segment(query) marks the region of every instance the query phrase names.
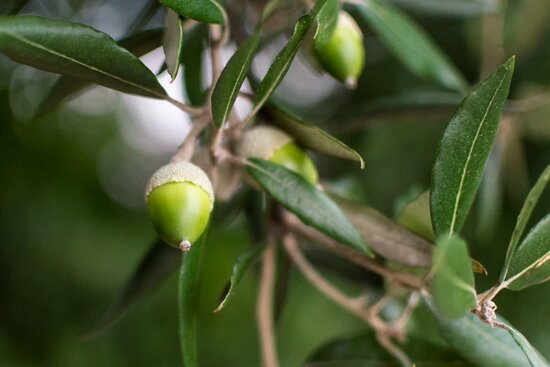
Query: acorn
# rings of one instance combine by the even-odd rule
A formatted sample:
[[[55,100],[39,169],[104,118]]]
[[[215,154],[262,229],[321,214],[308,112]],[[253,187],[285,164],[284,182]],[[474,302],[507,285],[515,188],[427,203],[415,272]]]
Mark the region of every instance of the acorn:
[[[276,128],[268,126],[259,126],[244,132],[242,139],[238,148],[238,154],[245,158],[255,157],[267,160],[280,165],[300,175],[307,181],[313,185],[316,185],[318,180],[318,172],[313,162],[306,152],[293,142],[292,138],[284,132]]]
[[[181,161],[170,163],[162,167],[152,175],[146,187],[145,198],[149,211],[149,215],[157,233],[163,241],[172,246],[177,247],[186,252],[190,250],[192,243],[198,239],[206,229],[214,203],[214,195],[212,185],[206,173],[199,167],[189,162]]]
[[[338,22],[330,39],[323,45],[315,49],[315,54],[318,60],[324,69],[338,80],[343,81],[350,87],[355,87],[357,80],[361,73],[364,65],[365,56],[365,52],[363,44],[363,35],[358,25],[348,13],[341,11],[338,18]]]

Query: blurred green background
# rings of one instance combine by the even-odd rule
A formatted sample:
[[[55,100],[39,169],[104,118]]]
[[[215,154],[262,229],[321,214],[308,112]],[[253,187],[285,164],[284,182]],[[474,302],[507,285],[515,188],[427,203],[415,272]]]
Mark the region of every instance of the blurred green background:
[[[128,312],[122,320],[92,339],[80,335],[94,325],[110,306],[156,238],[142,202],[142,191],[147,177],[170,156],[186,129],[178,119],[164,125],[157,120],[178,118],[161,112],[162,105],[140,120],[140,99],[128,99],[100,88],[88,92],[54,114],[35,120],[27,117],[47,91],[54,77],[13,63],[0,54],[0,366],[177,366],[180,358],[177,325],[176,274]],[[349,92],[327,77],[302,73],[308,62],[301,54],[279,92],[282,97],[299,84],[316,90],[314,97],[293,98],[293,107],[341,137],[365,157],[367,170],[360,172],[354,164],[315,156],[323,178],[336,190],[394,216],[399,201],[429,187],[431,167],[439,138],[459,98],[416,78],[399,64],[369,29],[364,29],[368,61],[357,90]],[[522,102],[510,105],[475,208],[465,231],[473,257],[484,263],[490,275],[477,277],[478,290],[484,290],[496,281],[514,221],[527,191],[550,160],[550,21],[550,2],[539,0],[507,0],[503,56],[518,55],[511,99],[535,102],[519,114],[511,111]],[[249,272],[240,287],[238,294],[220,315],[212,312],[227,282],[234,259],[253,242],[242,214],[215,224],[206,250],[200,318],[200,357],[205,366],[259,366],[258,338],[255,325],[256,271]],[[316,348],[330,340],[366,328],[313,289],[295,271],[291,271],[287,298],[276,327],[282,366],[296,366]],[[480,44],[481,21],[493,7],[493,1],[417,1],[393,1],[416,18],[473,84],[478,80],[483,57]],[[147,1],[77,1],[46,0],[28,2],[22,12],[89,23],[118,39],[146,5]],[[505,291],[496,298],[500,312],[546,356],[550,359],[550,287],[547,283],[518,293]],[[347,275],[322,268],[336,283],[355,291],[370,281],[369,290],[380,288],[379,278]],[[550,210],[550,192],[545,193],[534,220]],[[145,26],[151,28],[162,26],[162,11],[158,11]],[[0,12],[7,13],[17,1],[2,1]]]

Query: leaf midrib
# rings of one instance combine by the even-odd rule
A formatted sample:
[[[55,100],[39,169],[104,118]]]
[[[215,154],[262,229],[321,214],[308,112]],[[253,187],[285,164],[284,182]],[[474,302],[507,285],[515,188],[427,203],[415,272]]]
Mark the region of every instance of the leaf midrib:
[[[2,31],[6,34],[26,44],[61,58],[65,59],[108,77],[149,93],[163,99],[165,98],[165,95],[150,89],[143,86],[121,78],[102,70],[73,58],[69,56],[65,55],[47,47],[41,45],[27,38],[18,35],[8,31]]]
[[[458,214],[458,209],[460,201],[462,196],[462,192],[466,176],[470,163],[472,156],[473,151],[476,146],[481,131],[485,124],[487,117],[496,97],[497,96],[504,81],[505,77],[502,77],[499,84],[494,93],[486,109],[483,117],[479,125],[469,150],[465,164],[462,172],[458,190],[456,197],[455,202],[451,224],[449,232],[454,234],[454,230]]]

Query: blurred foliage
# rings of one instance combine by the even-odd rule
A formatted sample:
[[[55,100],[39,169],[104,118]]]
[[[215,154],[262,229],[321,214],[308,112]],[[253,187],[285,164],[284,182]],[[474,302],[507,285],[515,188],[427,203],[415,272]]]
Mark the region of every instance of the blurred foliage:
[[[0,366],[179,366],[175,274],[112,327],[92,339],[80,337],[107,310],[156,237],[143,205],[117,197],[104,174],[136,161],[142,169],[138,175],[115,174],[123,193],[139,198],[147,176],[168,157],[165,150],[140,152],[128,142],[126,123],[134,117],[128,113],[128,102],[111,93],[100,99],[103,89],[79,97],[70,106],[37,121],[23,121],[14,114],[45,93],[47,85],[35,85],[32,93],[14,96],[15,76],[29,70],[0,56]],[[373,32],[365,27],[366,67],[356,90],[350,93],[329,81],[324,98],[311,103],[306,99],[293,100],[294,107],[337,135],[365,158],[366,170],[358,171],[356,163],[315,156],[323,178],[342,195],[367,203],[391,217],[401,196],[428,188],[438,142],[454,104],[437,105],[437,98],[417,104],[369,110],[372,103],[383,98],[419,93],[431,93],[442,98],[450,94],[412,75],[385,49]],[[476,275],[477,288],[483,290],[495,283],[505,256],[507,242],[527,190],[550,161],[550,41],[550,1],[508,0],[506,9],[504,55],[517,54],[517,68],[512,84],[511,99],[527,101],[543,101],[525,112],[513,115],[514,131],[499,140],[501,170],[493,170],[503,190],[493,224],[481,235],[475,230],[485,211],[479,210],[467,221],[464,234],[470,244],[471,255],[489,270],[489,276]],[[252,244],[245,219],[241,214],[213,228],[205,255],[199,332],[200,360],[206,366],[253,366],[259,364],[258,339],[255,323],[256,271],[247,272],[230,304],[219,315],[213,312],[228,281],[235,258]],[[365,331],[358,321],[318,293],[297,272],[290,270],[291,279],[277,327],[282,366],[296,366],[321,345],[342,336]],[[473,85],[479,77],[479,65],[483,62],[480,49],[480,23],[488,7],[459,7],[460,1],[444,0],[445,6],[415,1],[393,1],[417,20]],[[133,22],[133,17],[147,11],[150,1],[80,1],[49,0],[28,2],[12,1],[13,6],[23,5],[22,12],[82,21],[120,38]],[[550,358],[550,334],[546,323],[550,316],[549,283],[518,292],[502,292],[496,299],[500,311],[546,358]],[[365,275],[330,272],[323,267],[330,279],[344,289],[361,290],[356,279]],[[304,83],[295,64],[278,92],[281,97],[297,83]],[[530,225],[550,210],[550,192],[545,193]],[[162,26],[162,14],[154,13],[147,22],[148,29]],[[0,3],[0,12],[5,14],[12,10],[9,1]],[[125,19],[114,30],[113,19]],[[382,285],[374,276],[373,290]]]

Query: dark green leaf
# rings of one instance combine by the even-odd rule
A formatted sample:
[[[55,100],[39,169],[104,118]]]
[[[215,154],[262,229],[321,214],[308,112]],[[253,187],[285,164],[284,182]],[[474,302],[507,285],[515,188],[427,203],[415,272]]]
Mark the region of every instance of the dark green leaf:
[[[520,290],[524,288],[544,282],[550,279],[550,214],[547,214],[534,228],[533,227],[512,256],[508,273],[508,277],[505,282],[508,288],[514,290]]]
[[[176,250],[159,240],[155,242],[143,259],[127,283],[122,289],[120,293],[117,301],[94,328],[84,334],[87,336],[92,336],[97,334],[114,324],[117,321],[135,304],[149,294],[155,289],[170,275],[176,270],[179,263],[180,256]]]
[[[107,35],[87,26],[71,22],[28,16],[6,16],[0,18],[0,50],[15,61],[35,67],[43,70],[79,78],[127,93],[136,94],[154,98],[166,98],[166,93],[154,75],[141,61],[129,52],[116,44],[114,40]]]
[[[163,48],[168,72],[171,76],[173,82],[177,76],[180,64],[183,42],[182,43],[183,33],[183,21],[178,14],[169,10],[166,13],[165,28],[163,40]]]
[[[224,308],[227,303],[233,296],[236,292],[237,287],[248,269],[254,264],[259,257],[265,247],[266,246],[255,245],[257,246],[253,246],[238,256],[233,266],[230,281],[230,287],[219,306],[215,310],[214,312],[220,312]]]
[[[281,128],[294,137],[297,142],[306,148],[331,156],[356,161],[360,163],[361,168],[364,168],[364,161],[358,153],[339,140],[322,130],[313,125],[306,122],[280,105],[272,102],[266,109],[267,114],[271,117],[270,122]]]
[[[200,284],[200,273],[202,256],[207,240],[207,232],[205,232],[200,239],[193,244],[190,251],[184,254],[180,269],[178,289],[179,334],[182,358],[182,364],[187,367],[198,367],[198,348],[197,344],[198,334],[198,315]]]
[[[367,0],[359,4],[354,3],[360,14],[376,32],[384,43],[405,66],[414,73],[424,78],[435,82],[445,87],[454,90],[463,91],[467,88],[463,77],[446,56],[421,28],[409,17],[398,9],[384,0]]]
[[[61,76],[41,103],[36,113],[37,117],[44,115],[54,110],[67,100],[77,95],[85,90],[93,84],[87,80],[66,76]],[[145,54],[160,46],[162,38],[162,29],[154,29],[139,32],[119,41],[118,44],[129,51],[137,57],[143,56]]]
[[[430,290],[437,308],[442,315],[447,318],[458,318],[463,316],[475,307],[476,303],[476,294],[474,286],[474,278],[471,261],[468,253],[467,244],[458,235],[441,237],[437,241],[437,248],[434,254],[432,270],[433,277],[431,283]]]
[[[336,27],[338,20],[340,9],[340,5],[338,0],[327,0],[326,4],[319,13],[317,20],[318,25],[316,31],[314,38],[316,48],[322,48],[330,39]]]
[[[325,5],[328,0],[318,0],[310,11],[306,14],[299,18],[295,26],[294,31],[287,43],[276,57],[256,90],[254,107],[249,117],[253,117],[267,101],[282,81],[288,71],[295,56],[311,26],[316,18],[319,12]]]
[[[498,11],[498,6],[494,1],[490,0],[424,0],[420,1],[400,0],[392,0],[393,3],[423,17],[432,17],[439,18],[443,17],[458,18],[471,17],[480,16],[485,13]]]
[[[506,277],[514,254],[521,237],[523,234],[528,221],[546,186],[550,180],[550,166],[548,166],[541,175],[538,180],[529,193],[525,201],[517,220],[508,248],[504,265],[501,272],[500,281],[504,281]]]
[[[171,9],[180,15],[196,20],[200,22],[221,24],[225,24],[226,18],[225,10],[223,8],[216,0],[159,0],[162,4]]]
[[[223,70],[217,82],[212,95],[212,113],[215,124],[219,128],[227,119],[236,100],[241,87],[250,68],[252,60],[257,50],[260,43],[260,30],[258,29],[248,40],[243,43],[231,58]]]
[[[494,142],[500,118],[500,113],[507,96],[514,67],[514,58],[511,58],[496,71],[483,81],[471,92],[467,95],[450,120],[440,143],[439,149],[433,169],[431,195],[431,212],[434,229],[437,236],[445,234],[459,232],[467,216],[478,189],[482,174],[490,151]]]
[[[531,367],[548,367],[549,363],[542,357],[538,351],[534,349],[525,337],[517,330],[510,326],[506,326],[506,329],[509,333],[514,339],[517,345],[521,348],[529,362]]]
[[[182,60],[184,75],[184,80],[185,88],[189,103],[193,106],[199,106],[204,103],[207,94],[203,85],[203,53],[205,48],[208,32],[208,28],[202,24],[198,24],[187,31],[184,35],[183,43]]]
[[[289,210],[298,216],[304,223],[312,226],[329,236],[364,253],[370,253],[360,234],[332,200],[319,190],[307,182],[304,178],[281,166],[261,159],[251,158],[247,170],[271,196]]]
[[[494,328],[478,319],[474,314],[469,314],[462,318],[455,320],[450,320],[440,319],[440,323],[439,327],[442,336],[454,349],[466,359],[479,366],[488,367],[529,367],[531,365],[524,352],[509,332],[500,328]],[[542,366],[547,366],[547,363]]]
[[[9,14],[16,14],[20,12],[30,1],[31,0],[14,0],[13,3],[13,7],[10,11]]]
[[[388,259],[404,265],[423,267],[430,267],[432,260],[433,246],[421,238],[403,228],[376,210],[368,207],[359,205],[343,199],[332,196],[335,201],[350,220],[359,230],[363,237],[376,253]]]

